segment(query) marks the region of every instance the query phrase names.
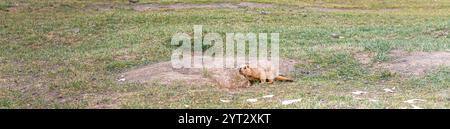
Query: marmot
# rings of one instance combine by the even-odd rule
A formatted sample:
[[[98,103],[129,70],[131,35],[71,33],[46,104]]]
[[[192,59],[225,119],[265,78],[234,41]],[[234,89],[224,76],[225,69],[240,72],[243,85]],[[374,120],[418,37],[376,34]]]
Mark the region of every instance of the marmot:
[[[293,82],[293,80],[287,77],[280,75],[275,75],[278,73],[275,73],[275,69],[272,64],[269,64],[259,65],[255,67],[250,67],[250,65],[249,64],[245,64],[239,68],[239,73],[244,76],[251,82],[256,81],[260,81],[258,82],[263,83],[267,82],[270,84],[272,84],[274,80],[281,81],[286,81]]]

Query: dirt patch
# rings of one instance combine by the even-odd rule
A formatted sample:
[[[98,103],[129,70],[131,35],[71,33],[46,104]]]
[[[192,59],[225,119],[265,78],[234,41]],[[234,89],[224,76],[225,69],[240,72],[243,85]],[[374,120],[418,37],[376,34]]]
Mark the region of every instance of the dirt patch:
[[[256,3],[246,2],[242,2],[237,4],[229,3],[220,3],[200,4],[193,4],[179,3],[166,5],[158,4],[143,4],[133,5],[133,9],[137,11],[150,11],[154,10],[173,9],[209,9],[228,8],[232,9],[241,8],[270,8],[274,6],[272,4]]]
[[[91,5],[87,6],[88,9],[92,9],[98,11],[109,11],[115,9],[113,8],[117,8],[115,5],[111,4],[94,4],[96,5]]]
[[[121,4],[116,4],[110,3],[108,4],[91,4],[84,7],[85,8],[88,10],[92,10],[104,12],[102,11],[111,11],[115,9],[131,9],[131,5]]]
[[[10,82],[13,82],[8,79],[4,78],[0,76],[0,88],[5,88],[14,86],[12,85],[14,84]]]
[[[357,61],[360,61],[358,62],[364,65],[367,65],[373,62],[372,61],[372,60],[375,55],[375,53],[369,53],[359,52],[354,55],[354,56]]]
[[[0,11],[11,12],[17,12],[18,8],[19,7],[13,6],[12,7],[4,8],[5,9],[1,8]]]
[[[270,4],[260,3],[244,2],[240,2],[242,3],[219,3],[197,4],[180,3],[170,4],[158,4],[154,3],[132,4],[94,4],[86,6],[86,10],[87,9],[99,11],[109,11],[115,9],[131,9],[137,11],[148,11],[165,10],[169,10],[190,9],[222,9],[229,8],[227,9],[246,8],[270,8],[274,6],[275,5]]]
[[[407,52],[398,50],[394,50],[389,53],[389,55],[392,59],[393,60],[385,63],[376,64],[378,65],[376,67],[380,68],[387,69],[393,72],[405,75],[423,75],[428,72],[436,69],[442,66],[450,66],[450,52]]]
[[[450,28],[439,28],[441,29],[436,29],[429,32],[424,33],[432,36],[435,38],[439,38],[444,37],[450,38]]]
[[[272,4],[258,3],[246,2],[242,2],[238,4],[239,7],[243,7],[254,8],[270,8],[274,6]]]
[[[207,84],[212,83],[207,78],[202,76],[202,70],[200,69],[178,69],[172,68],[172,66],[171,62],[164,62],[160,63],[154,64],[147,66],[146,66],[124,73],[122,77],[119,79],[123,78],[127,81],[133,82],[144,83],[156,81],[163,84],[168,84],[174,81],[182,81],[187,83],[191,83],[194,82],[198,84]]]
[[[398,9],[393,8],[379,9],[373,9],[357,8],[331,8],[315,7],[305,7],[304,9],[317,11],[324,12],[392,12],[400,10]]]
[[[214,68],[210,69],[192,68],[181,68],[179,69],[173,68],[171,62],[163,62],[159,63],[146,66],[126,72],[120,75],[118,79],[119,81],[130,82],[145,83],[152,82],[156,82],[162,84],[167,84],[182,83],[188,85],[213,85],[217,86],[221,88],[227,88],[231,89],[236,88],[246,87],[250,86],[246,78],[238,73],[238,69],[228,68]],[[296,62],[293,60],[281,60],[280,63],[280,74],[288,75],[294,71]]]
[[[2,11],[6,12],[10,12],[12,13],[17,12],[17,11],[22,9],[28,6],[28,4],[8,4],[4,5],[6,4],[2,5],[0,3],[0,12]]]
[[[141,12],[144,11],[170,10],[191,9],[226,9],[249,8],[272,8],[277,5],[266,3],[244,2],[239,3],[214,3],[196,4],[186,3],[164,4],[151,3],[131,4],[96,4],[87,6],[88,9],[93,9],[99,11],[107,11],[118,8],[123,9],[130,9]],[[291,9],[310,10],[324,12],[392,12],[397,11],[400,9],[393,8],[377,9],[355,8],[334,8],[314,7],[310,7],[288,6],[284,5],[285,7],[289,7]],[[281,4],[277,7],[282,6]]]

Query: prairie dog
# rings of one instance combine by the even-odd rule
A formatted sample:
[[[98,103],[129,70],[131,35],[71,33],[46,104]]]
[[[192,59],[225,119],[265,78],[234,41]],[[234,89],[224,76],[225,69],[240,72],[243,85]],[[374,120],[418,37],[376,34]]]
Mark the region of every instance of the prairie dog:
[[[239,69],[239,73],[244,76],[250,81],[259,81],[260,83],[264,83],[266,82],[270,84],[272,84],[274,80],[281,81],[287,81],[292,82],[293,80],[284,76],[278,75],[277,74],[274,67],[271,63],[262,63],[262,64],[255,66],[251,66],[248,64],[246,64],[240,67]]]

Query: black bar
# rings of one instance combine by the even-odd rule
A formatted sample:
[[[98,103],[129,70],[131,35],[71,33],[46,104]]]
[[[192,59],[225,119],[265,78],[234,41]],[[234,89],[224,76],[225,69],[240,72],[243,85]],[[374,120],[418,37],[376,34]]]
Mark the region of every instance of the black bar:
[[[448,122],[449,110],[342,110],[332,110],[328,109],[324,110],[312,109],[303,110],[293,109],[158,109],[136,110],[124,109],[126,110],[108,110],[74,110],[65,109],[61,110],[0,110],[1,123],[10,124],[19,121],[32,124],[41,125],[46,125],[55,123],[60,124],[83,128],[88,127],[101,127],[142,128],[162,127],[167,128],[277,128],[281,127],[286,128],[291,128],[309,126],[316,128],[329,127],[329,126],[338,127],[345,127],[361,125],[384,128],[384,126],[400,125],[403,127],[409,125],[425,124],[425,121],[432,121],[438,124],[443,124]],[[198,116],[197,122],[202,122],[201,116],[213,116],[208,126],[206,123],[180,123],[181,116],[185,117],[186,115],[195,117]],[[234,115],[235,122],[231,123],[230,115]],[[264,122],[260,120],[253,120],[257,117],[262,118]],[[237,122],[237,116],[241,116],[241,121]],[[247,123],[242,120],[247,118],[248,117]]]

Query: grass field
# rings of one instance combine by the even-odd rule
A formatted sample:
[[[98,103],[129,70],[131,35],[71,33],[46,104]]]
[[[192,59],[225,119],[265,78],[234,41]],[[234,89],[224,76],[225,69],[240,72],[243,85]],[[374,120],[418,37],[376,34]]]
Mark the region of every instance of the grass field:
[[[450,108],[450,67],[443,67],[419,76],[405,76],[385,70],[373,69],[372,65],[392,61],[389,51],[396,50],[416,52],[450,51],[450,0],[386,0],[382,1],[368,0],[306,0],[302,1],[286,0],[273,1],[269,0],[231,0],[226,3],[238,3],[243,1],[273,4],[272,8],[248,8],[168,9],[148,11],[134,11],[126,0],[93,0],[89,1],[67,0],[0,0],[0,108],[415,108]],[[282,58],[296,59],[299,63],[295,67],[309,72],[295,73],[295,83],[277,83],[273,85],[256,85],[249,88],[230,90],[207,85],[185,85],[181,83],[166,85],[155,83],[118,83],[117,78],[121,73],[141,66],[169,60],[174,47],[170,45],[171,36],[178,32],[192,32],[193,25],[203,25],[203,31],[220,33],[233,32],[280,32],[280,54]],[[224,2],[216,0],[165,0],[161,1],[141,0],[141,3],[159,3],[168,5],[178,3],[207,4]],[[360,53],[373,54],[368,64],[361,63],[354,55]],[[300,102],[282,106],[281,100],[301,99]],[[412,104],[403,102],[412,99],[421,99],[425,101]],[[395,93],[387,93],[382,89],[395,87]],[[258,102],[250,103],[245,100],[258,97]],[[361,95],[351,94],[355,91],[367,91]],[[338,34],[343,38],[332,38],[330,34]],[[271,98],[261,98],[265,95],[275,95]],[[222,102],[221,99],[232,100],[228,103]],[[260,11],[269,12],[263,15]]]

